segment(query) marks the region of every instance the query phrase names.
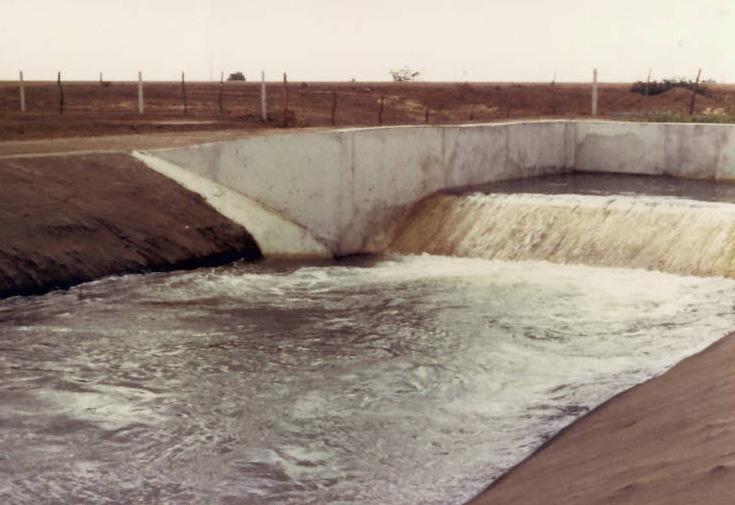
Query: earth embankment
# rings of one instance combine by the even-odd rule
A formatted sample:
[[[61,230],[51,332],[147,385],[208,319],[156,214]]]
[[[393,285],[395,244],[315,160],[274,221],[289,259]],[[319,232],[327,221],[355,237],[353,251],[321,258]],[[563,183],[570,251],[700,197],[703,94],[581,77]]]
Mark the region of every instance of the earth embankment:
[[[223,217],[201,198],[153,171],[125,153],[98,153],[79,155],[0,158],[0,297],[40,293],[115,274],[167,270],[219,264],[242,258],[260,258],[259,246],[245,229]]]

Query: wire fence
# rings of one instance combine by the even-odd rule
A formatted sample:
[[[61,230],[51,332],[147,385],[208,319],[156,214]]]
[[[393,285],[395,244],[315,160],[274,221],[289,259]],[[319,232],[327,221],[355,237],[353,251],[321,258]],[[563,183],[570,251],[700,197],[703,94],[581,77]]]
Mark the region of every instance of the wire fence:
[[[268,124],[284,126],[322,126],[478,122],[531,117],[591,116],[593,112],[593,84],[437,83],[343,83],[267,82],[265,86],[267,120]],[[142,82],[143,108],[139,100],[139,83],[130,81],[68,82],[54,81],[0,82],[0,115],[6,118],[52,116],[50,115],[85,117],[98,121],[104,118],[126,117],[211,120],[217,122],[242,122],[256,124],[262,122],[261,82]],[[734,93],[729,89],[698,96],[691,90],[676,88],[656,95],[646,96],[632,90],[630,84],[606,84],[599,87],[597,110],[599,115],[609,117],[650,118],[658,114],[705,114],[729,111]]]

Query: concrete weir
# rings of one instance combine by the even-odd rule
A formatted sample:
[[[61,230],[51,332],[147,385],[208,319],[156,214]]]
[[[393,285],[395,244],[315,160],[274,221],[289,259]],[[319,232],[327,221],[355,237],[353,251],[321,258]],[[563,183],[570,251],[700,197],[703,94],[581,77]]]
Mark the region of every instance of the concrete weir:
[[[133,154],[150,167],[205,197],[210,204],[226,216],[248,228],[266,256],[335,256],[384,251],[392,224],[404,210],[422,198],[441,190],[517,178],[574,171],[633,173],[719,180],[735,180],[735,125],[717,125],[558,120],[445,126],[408,126],[336,130],[265,136],[188,147],[140,152]]]

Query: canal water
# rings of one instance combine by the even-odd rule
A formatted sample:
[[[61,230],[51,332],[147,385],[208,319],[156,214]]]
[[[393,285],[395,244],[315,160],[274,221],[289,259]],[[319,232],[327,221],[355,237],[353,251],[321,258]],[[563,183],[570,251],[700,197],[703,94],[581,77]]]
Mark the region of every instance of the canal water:
[[[548,261],[558,263],[655,270],[678,274],[735,278],[735,185],[661,177],[620,175],[568,174],[497,183],[468,190],[435,194],[417,203],[397,225],[391,250],[398,253],[414,254],[418,253],[515,261]]]
[[[570,422],[613,395],[662,372],[734,329],[735,281],[629,269],[409,254],[310,264],[264,262],[185,272],[110,278],[43,296],[0,300],[0,504],[170,503],[175,504],[462,504]]]

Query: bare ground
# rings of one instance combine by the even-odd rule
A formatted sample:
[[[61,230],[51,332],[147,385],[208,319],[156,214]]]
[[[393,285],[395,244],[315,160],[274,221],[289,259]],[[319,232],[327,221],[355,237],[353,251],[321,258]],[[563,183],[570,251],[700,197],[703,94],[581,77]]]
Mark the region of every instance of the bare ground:
[[[235,259],[260,257],[258,247],[247,231],[223,217],[196,195],[185,190],[172,181],[154,172],[128,155],[115,153],[7,159],[0,159],[0,290],[0,297],[39,293],[114,274],[174,269],[225,263]]]
[[[185,114],[180,83],[166,82],[145,83],[146,109],[143,115],[137,114],[137,85],[133,82],[113,82],[105,87],[96,82],[72,82],[64,84],[64,113],[59,115],[59,92],[55,82],[28,82],[26,89],[28,112],[20,113],[18,82],[0,81],[0,140],[12,140],[169,132],[182,133],[236,130],[250,132],[283,127],[284,96],[282,83],[268,83],[269,122],[262,123],[259,116],[259,83],[226,83],[223,89],[221,112],[219,106],[219,83],[197,82],[187,84],[187,109]],[[552,117],[588,117],[590,113],[590,85],[569,83],[447,83],[291,82],[288,87],[288,127],[331,127],[333,91],[336,95],[335,126],[376,126],[379,122],[381,96],[383,100],[383,124],[461,123],[496,121],[510,119]],[[645,120],[668,112],[687,113],[691,95],[686,89],[673,89],[661,95],[647,97],[631,92],[629,84],[602,84],[600,90],[599,117],[622,119]],[[717,85],[711,87],[711,96],[697,96],[696,113],[714,115],[731,110],[735,102],[735,86]]]

